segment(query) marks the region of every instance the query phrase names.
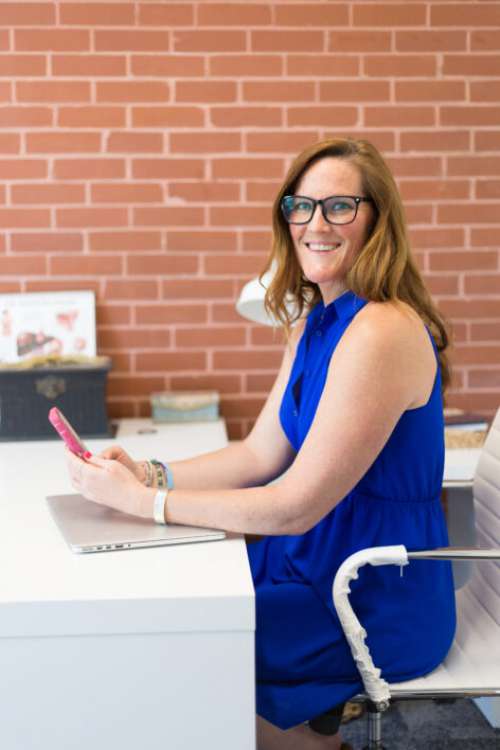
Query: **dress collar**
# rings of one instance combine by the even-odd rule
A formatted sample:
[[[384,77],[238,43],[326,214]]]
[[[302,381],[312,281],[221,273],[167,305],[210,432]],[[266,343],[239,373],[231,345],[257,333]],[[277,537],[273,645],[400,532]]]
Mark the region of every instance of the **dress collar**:
[[[328,320],[335,319],[344,320],[353,316],[366,302],[349,289],[330,303],[325,307],[321,300],[318,305],[318,313],[322,320]]]

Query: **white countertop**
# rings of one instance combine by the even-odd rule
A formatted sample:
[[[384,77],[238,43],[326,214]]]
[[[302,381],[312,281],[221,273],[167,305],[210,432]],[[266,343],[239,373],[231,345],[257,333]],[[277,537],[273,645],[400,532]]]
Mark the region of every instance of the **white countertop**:
[[[46,507],[45,495],[72,492],[63,459],[64,445],[58,440],[0,443],[0,637],[42,635],[209,630],[248,630],[254,628],[254,608],[253,587],[243,538],[235,536],[225,540],[167,547],[78,555],[71,552],[62,538]],[[148,420],[122,420],[116,440],[135,458],[151,457],[173,460],[220,448],[227,443],[224,422],[180,424],[155,426]],[[90,450],[96,453],[112,440],[86,440]]]
[[[465,487],[471,486],[473,481],[481,453],[481,449],[477,448],[470,448],[466,449],[447,449],[445,455],[445,460],[443,484],[444,487],[451,487],[461,485]]]

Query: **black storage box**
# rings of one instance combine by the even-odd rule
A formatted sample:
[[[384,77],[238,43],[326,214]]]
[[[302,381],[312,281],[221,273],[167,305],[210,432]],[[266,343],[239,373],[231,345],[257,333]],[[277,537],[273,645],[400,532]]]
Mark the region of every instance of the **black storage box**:
[[[107,376],[112,361],[106,357],[99,357],[89,362],[82,363],[78,362],[29,368],[12,366],[0,369],[0,440],[26,440],[59,438],[48,418],[48,412],[54,406],[61,410],[77,432],[83,437],[104,437],[112,435],[107,417],[105,397]]]

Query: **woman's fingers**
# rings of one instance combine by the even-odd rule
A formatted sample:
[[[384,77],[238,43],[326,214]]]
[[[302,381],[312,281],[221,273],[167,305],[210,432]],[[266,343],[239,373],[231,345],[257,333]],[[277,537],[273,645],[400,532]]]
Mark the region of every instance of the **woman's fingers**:
[[[106,463],[99,458],[92,456],[91,458],[84,460],[74,454],[70,451],[66,449],[66,460],[72,484],[74,488],[84,494],[88,485],[89,473],[94,470],[89,467],[92,463],[94,468],[103,468],[102,464]]]
[[[115,460],[124,466],[135,475],[137,476],[138,471],[136,462],[118,445],[113,445],[101,452],[99,455],[102,458],[110,460]]]
[[[113,460],[119,460],[124,455],[124,451],[118,445],[114,445],[107,448],[98,454],[102,458]]]
[[[88,459],[86,459],[85,463],[101,468],[107,468],[109,461],[114,459],[109,459],[101,455],[97,456],[93,455]]]
[[[81,459],[76,456],[70,451],[66,448],[66,461],[71,480],[74,487],[78,488],[77,485],[80,479],[81,469],[80,465],[84,463]]]
[[[142,511],[141,499],[142,493],[145,489],[140,483],[131,469],[121,461],[111,458],[93,455],[88,460],[83,460],[66,450],[67,464],[73,487],[85,497],[97,503],[104,504],[123,512],[151,517],[149,504],[145,503],[146,511]]]

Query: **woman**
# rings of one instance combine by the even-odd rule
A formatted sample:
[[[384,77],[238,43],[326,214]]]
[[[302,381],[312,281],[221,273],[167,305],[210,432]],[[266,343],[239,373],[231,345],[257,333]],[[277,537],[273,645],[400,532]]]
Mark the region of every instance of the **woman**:
[[[410,548],[446,546],[447,535],[439,499],[444,464],[442,388],[448,381],[445,329],[410,255],[401,201],[389,169],[375,147],[364,141],[338,139],[316,144],[297,156],[273,205],[274,242],[270,260],[278,267],[267,296],[268,309],[283,323],[289,335],[283,361],[274,386],[249,437],[222,450],[167,466],[168,479],[175,486],[166,496],[149,485],[161,471],[146,462],[136,463],[116,446],[87,463],[68,455],[74,487],[90,499],[138,515],[174,523],[208,526],[265,537],[248,547],[257,600],[257,699],[259,748],[339,748],[338,722],[317,718],[361,691],[362,686],[331,601],[331,583],[339,564],[351,553],[364,547],[400,543]],[[368,645],[386,680],[408,680],[431,670],[444,659],[454,634],[452,577],[448,563],[420,562],[407,567],[402,579],[395,568],[365,568],[352,588],[352,605],[369,633]],[[284,305],[287,294],[296,301],[293,315]]]

